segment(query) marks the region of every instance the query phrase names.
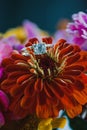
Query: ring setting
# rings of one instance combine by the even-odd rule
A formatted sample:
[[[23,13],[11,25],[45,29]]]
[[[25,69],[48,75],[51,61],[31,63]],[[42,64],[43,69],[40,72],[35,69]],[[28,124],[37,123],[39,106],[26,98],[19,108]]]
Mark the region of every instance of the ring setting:
[[[41,55],[47,53],[47,49],[48,47],[52,47],[52,44],[38,43],[34,44],[31,45],[31,46],[23,48],[22,51],[22,55],[29,56],[30,55],[28,49],[27,51],[28,48],[32,50],[33,50],[34,54],[37,55]]]

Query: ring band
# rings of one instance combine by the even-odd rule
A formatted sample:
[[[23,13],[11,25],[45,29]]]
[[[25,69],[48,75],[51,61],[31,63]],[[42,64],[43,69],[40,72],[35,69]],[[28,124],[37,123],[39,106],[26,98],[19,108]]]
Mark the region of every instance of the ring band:
[[[36,44],[32,44],[32,46],[26,47],[22,49],[22,55],[29,56],[30,55],[28,50],[26,49],[28,48],[32,50],[33,50],[34,54],[37,55],[45,54],[47,52],[47,48],[50,47],[52,47],[52,44],[38,43]]]

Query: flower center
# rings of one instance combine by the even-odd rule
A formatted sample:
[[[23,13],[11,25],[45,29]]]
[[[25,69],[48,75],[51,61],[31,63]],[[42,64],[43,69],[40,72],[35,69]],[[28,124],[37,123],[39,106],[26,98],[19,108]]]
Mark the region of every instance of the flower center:
[[[51,78],[54,76],[56,76],[58,72],[57,67],[58,69],[58,63],[56,62],[50,57],[46,54],[42,54],[44,55],[36,55],[35,59],[36,57],[35,66],[36,64],[35,69],[37,73],[39,77],[40,76],[44,78],[50,77]]]

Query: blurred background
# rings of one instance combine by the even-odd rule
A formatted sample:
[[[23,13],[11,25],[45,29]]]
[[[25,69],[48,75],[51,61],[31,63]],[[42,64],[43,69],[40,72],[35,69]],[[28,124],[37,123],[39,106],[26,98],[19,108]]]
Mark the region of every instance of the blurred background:
[[[87,0],[0,0],[0,31],[3,32],[7,30],[9,28],[15,27],[22,24],[22,22],[24,19],[28,19],[35,23],[41,28],[48,31],[49,32],[53,33],[55,31],[57,23],[60,19],[64,18],[68,18],[70,19],[72,14],[75,13],[76,13],[81,10],[87,12]]]
[[[41,29],[45,30],[51,34],[52,34],[57,30],[57,26],[60,20],[63,19],[68,19],[70,20],[73,13],[78,13],[79,11],[83,11],[87,13],[87,0],[0,0],[0,32],[4,32],[10,28],[14,28],[23,24],[21,23],[26,19],[27,19],[37,24]],[[83,122],[81,118],[80,120],[77,116],[74,120],[69,119],[70,124],[72,128],[69,128],[69,126],[67,123],[64,130],[87,130],[87,122],[84,122]],[[85,124],[83,125],[82,125],[83,123]],[[84,126],[84,129],[83,127]]]

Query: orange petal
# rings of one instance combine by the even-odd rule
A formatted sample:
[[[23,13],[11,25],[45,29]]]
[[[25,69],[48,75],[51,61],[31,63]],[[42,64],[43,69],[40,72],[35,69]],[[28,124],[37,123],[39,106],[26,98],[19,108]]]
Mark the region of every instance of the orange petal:
[[[79,91],[74,90],[74,91],[73,95],[78,102],[79,103],[82,105],[85,105],[83,104],[87,103],[87,94],[85,94],[84,90],[79,92]]]
[[[32,46],[32,44],[34,44],[38,42],[38,39],[36,38],[31,38],[25,46],[28,47],[28,46]]]
[[[60,109],[59,106],[55,105],[57,106],[55,106],[50,103],[49,104],[49,105],[45,103],[46,104],[42,105],[37,104],[36,111],[37,116],[41,118],[55,117],[58,116],[59,110]]]
[[[84,67],[80,65],[75,64],[75,65],[70,66],[66,66],[66,70],[78,70],[82,72],[84,69]]]
[[[8,78],[8,79],[12,79],[10,80],[15,79],[16,79],[22,75],[27,74],[26,72],[22,71],[16,71],[9,73]]]
[[[47,97],[45,92],[43,91],[42,91],[38,94],[37,99],[37,101],[39,105],[45,105],[47,101]]]
[[[28,70],[26,66],[18,65],[8,65],[5,69],[6,73],[7,72],[20,71],[20,70],[24,71],[28,71]]]
[[[81,58],[80,56],[79,64],[80,64],[85,67],[85,68],[87,72],[87,51],[82,51],[80,52]]]
[[[42,91],[43,87],[43,82],[41,78],[37,78],[37,80],[35,82],[34,87],[35,91],[39,92]]]
[[[34,106],[34,111],[35,109],[36,105],[35,107],[36,103],[36,97],[31,97],[31,98],[27,96],[24,96],[22,99],[20,104],[22,108],[30,110],[28,109],[31,109],[32,110]]]
[[[87,74],[82,73],[81,76],[82,80],[86,85],[87,83]]]
[[[77,70],[66,70],[62,73],[65,75],[77,76],[81,74],[81,71]]]
[[[8,65],[13,64],[13,60],[10,58],[5,58],[4,60],[3,58],[2,65],[4,67],[6,67]]]
[[[36,109],[36,113],[38,117],[43,118],[48,118],[50,114],[49,108],[50,107],[46,106],[46,104],[44,105],[40,106],[42,105],[37,105]]]
[[[27,59],[28,58],[20,54],[13,53],[11,57],[15,60],[22,60],[26,61]]]
[[[72,118],[73,118],[79,115],[82,111],[82,106],[79,104],[77,105],[71,109],[66,109],[66,111],[69,117]]]
[[[1,84],[1,88],[6,91],[7,91],[11,90],[9,89],[13,87],[13,86],[16,82],[16,80],[9,80],[8,79],[4,80]]]
[[[57,84],[56,82],[52,81],[51,81],[45,85],[48,85],[46,86],[50,88],[50,89],[54,94],[57,98],[63,97],[64,95],[63,91],[61,89]]]
[[[79,46],[78,45],[74,45],[74,54],[76,52],[80,52],[81,50]]]
[[[10,94],[15,97],[16,96],[20,94],[24,95],[23,94],[24,92],[25,86],[20,86],[16,84],[17,85],[12,86],[12,88],[10,90]]]
[[[34,96],[35,92],[34,89],[35,79],[31,79],[27,84],[27,82],[24,84],[22,85],[25,86],[24,95],[29,96],[27,97],[31,97]]]
[[[47,44],[52,44],[52,37],[48,37],[46,38],[42,38],[42,41],[46,43]]]
[[[11,111],[15,114],[14,115],[21,119],[25,118],[28,114],[29,113],[28,110],[24,110],[21,106],[20,104],[21,100],[21,95],[20,94],[16,97],[15,98],[12,102],[9,107],[10,111]]]
[[[55,52],[57,48],[61,49],[66,41],[67,40],[61,39],[59,40],[58,41],[54,46],[54,50]]]
[[[74,86],[73,87],[77,90],[81,91],[82,90],[84,89],[84,84],[80,79],[76,79],[74,83],[73,82]]]
[[[49,88],[47,84],[44,86],[44,90],[47,96],[52,99],[53,97],[54,99],[55,95],[51,89],[50,90],[50,86]]]
[[[19,84],[23,84],[21,83],[26,82],[26,80],[30,80],[28,79],[32,76],[28,74],[27,74],[20,76],[17,80],[18,85]]]
[[[49,87],[51,91],[52,91],[55,96],[55,98],[56,98],[61,101],[62,104],[66,107],[71,108],[69,107],[74,107],[73,99],[71,99],[71,95],[69,95],[69,96],[64,94],[64,91],[61,86],[60,87],[57,83],[53,82],[50,82],[50,84],[46,84],[47,86],[48,87]]]
[[[69,54],[67,53],[69,53],[73,50],[73,46],[70,45],[60,51],[59,56],[59,57],[63,57],[64,56]]]
[[[72,64],[76,62],[80,59],[80,54],[79,53],[75,53],[75,54],[67,58],[66,63],[67,61],[67,65],[68,65]]]
[[[68,85],[67,82],[66,82],[60,78],[54,78],[55,81],[59,84],[63,86],[67,86]]]

